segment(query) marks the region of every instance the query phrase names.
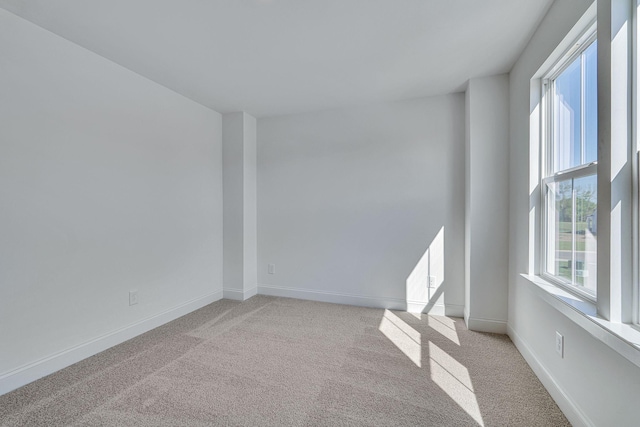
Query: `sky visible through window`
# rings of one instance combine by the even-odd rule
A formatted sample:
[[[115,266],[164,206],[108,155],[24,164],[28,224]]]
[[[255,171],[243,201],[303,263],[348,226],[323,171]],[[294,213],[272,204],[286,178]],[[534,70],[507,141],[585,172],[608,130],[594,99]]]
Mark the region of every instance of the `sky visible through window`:
[[[549,198],[547,252],[548,257],[547,268],[549,273],[564,281],[579,287],[588,293],[595,296],[597,271],[596,258],[597,215],[596,211],[597,195],[596,174],[585,175],[561,175],[548,184]],[[595,41],[574,59],[554,81],[552,112],[552,152],[551,174],[586,165],[597,160],[597,46]]]
[[[553,173],[598,160],[597,158],[597,42],[593,42],[584,52],[571,63],[555,81],[554,118],[554,154]]]

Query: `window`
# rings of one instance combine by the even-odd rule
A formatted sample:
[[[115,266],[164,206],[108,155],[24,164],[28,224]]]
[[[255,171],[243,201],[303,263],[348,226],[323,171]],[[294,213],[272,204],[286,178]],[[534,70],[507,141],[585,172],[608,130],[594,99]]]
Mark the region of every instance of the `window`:
[[[597,45],[595,29],[581,38],[543,80],[543,98],[546,111],[543,126],[546,143],[542,172],[543,210],[543,240],[542,272],[547,279],[589,299],[595,300],[597,289],[597,138]]]
[[[528,274],[522,275],[537,294],[573,322],[640,368],[640,158],[640,87],[638,83],[640,50],[640,0],[619,2],[594,2],[542,64],[530,80],[529,129],[529,255]],[[596,42],[596,24],[601,29]]]
[[[631,145],[632,149],[634,173],[632,205],[634,209],[632,220],[635,231],[635,238],[633,242],[633,250],[635,254],[633,261],[634,281],[634,285],[632,291],[633,299],[631,320],[640,331],[640,131],[639,127],[640,119],[640,110],[638,104],[640,97],[639,77],[640,39],[640,34],[638,30],[640,19],[640,0],[635,0],[635,10],[632,14],[634,19],[635,27],[635,39],[633,44],[631,58],[633,70],[632,74],[633,84],[635,91],[632,95],[632,105],[633,117],[631,125],[634,137],[632,139]]]

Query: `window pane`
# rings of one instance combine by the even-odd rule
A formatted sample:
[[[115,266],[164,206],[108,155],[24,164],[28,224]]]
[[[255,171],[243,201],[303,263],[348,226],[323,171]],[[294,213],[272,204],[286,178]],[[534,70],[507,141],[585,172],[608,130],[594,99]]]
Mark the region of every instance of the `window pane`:
[[[553,156],[552,173],[561,171],[592,162],[597,160],[597,42],[592,42],[582,54],[572,61],[570,65],[554,80],[553,92],[552,119],[553,126],[552,131]]]
[[[550,163],[545,169],[545,202],[546,206],[545,221],[545,274],[553,277],[556,281],[590,296],[596,296],[597,284],[597,251],[596,247],[597,233],[597,195],[595,167],[588,164],[597,160],[598,131],[597,116],[597,42],[593,40],[584,50],[576,52],[573,57],[569,56],[560,66],[562,71],[551,80],[548,95],[550,112],[547,145]],[[593,34],[587,39],[595,40]]]
[[[596,174],[590,176],[554,182],[548,185],[547,238],[547,273],[568,284],[574,285],[587,293],[595,296],[596,292],[597,266],[596,236],[597,232],[597,185]]]
[[[555,86],[553,108],[553,128],[554,153],[553,172],[571,168],[581,164],[581,79],[581,59],[579,56],[555,81]]]
[[[549,186],[548,200],[549,202],[548,213],[547,217],[549,221],[548,225],[547,254],[547,267],[548,273],[570,283],[573,276],[573,254],[572,250],[573,240],[573,227],[572,180],[568,180],[551,183]]]
[[[575,243],[575,271],[576,273],[575,284],[579,286],[584,286],[586,292],[595,295],[596,291],[597,259],[596,241],[597,229],[597,216],[596,212],[597,200],[597,188],[596,175],[580,178],[574,180],[573,189],[575,196],[575,221],[576,226]]]
[[[597,42],[593,42],[584,53],[584,64],[585,86],[584,90],[585,104],[584,120],[585,144],[585,157],[584,162],[589,163],[597,160]]]

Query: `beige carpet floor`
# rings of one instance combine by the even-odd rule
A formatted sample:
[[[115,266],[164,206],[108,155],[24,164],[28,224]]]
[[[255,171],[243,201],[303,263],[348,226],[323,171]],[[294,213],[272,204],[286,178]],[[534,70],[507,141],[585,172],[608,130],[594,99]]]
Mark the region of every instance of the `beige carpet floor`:
[[[263,296],[257,296],[245,302],[221,300],[70,367],[0,397],[0,426],[13,426],[401,426],[563,426],[570,425],[507,336],[467,331],[461,319]]]

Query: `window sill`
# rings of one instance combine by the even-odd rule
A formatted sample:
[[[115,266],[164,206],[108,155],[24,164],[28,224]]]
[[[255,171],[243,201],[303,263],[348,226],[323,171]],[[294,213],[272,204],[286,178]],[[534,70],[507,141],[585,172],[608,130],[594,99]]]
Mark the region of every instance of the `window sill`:
[[[596,307],[594,303],[574,295],[557,286],[552,284],[537,276],[522,274],[521,276],[529,283],[536,294],[583,329],[640,368],[640,331],[630,324],[616,323],[598,317]]]

